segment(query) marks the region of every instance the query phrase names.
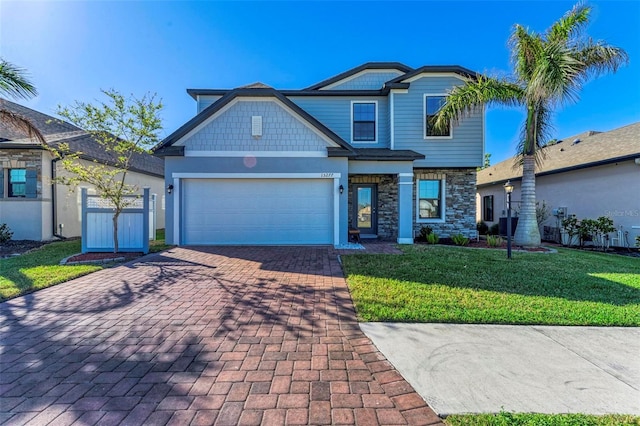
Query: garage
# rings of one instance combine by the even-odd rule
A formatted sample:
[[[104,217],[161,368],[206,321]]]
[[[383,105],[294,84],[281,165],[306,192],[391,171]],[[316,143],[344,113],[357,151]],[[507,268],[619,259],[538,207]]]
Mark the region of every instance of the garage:
[[[333,244],[334,214],[333,179],[288,179],[258,178],[236,179],[214,178],[216,179],[183,179],[183,243],[187,245],[227,244],[234,245],[310,245]]]

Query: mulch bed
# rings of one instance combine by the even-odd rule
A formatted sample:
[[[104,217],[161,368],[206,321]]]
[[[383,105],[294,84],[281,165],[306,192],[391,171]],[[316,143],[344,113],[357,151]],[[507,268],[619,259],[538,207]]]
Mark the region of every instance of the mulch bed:
[[[22,254],[34,249],[42,246],[48,243],[48,242],[35,241],[31,240],[10,240],[0,245],[0,258],[10,257],[16,255]]]
[[[506,241],[502,243],[502,245],[494,247],[488,245],[486,240],[482,239],[478,241],[472,238],[466,246],[467,247],[475,248],[492,249],[507,249],[507,245]],[[512,250],[524,251],[531,252],[553,252],[549,249],[544,247],[526,248],[521,246],[512,245]],[[447,245],[454,246],[456,245],[451,239],[447,238],[441,238],[437,244],[443,245]],[[417,240],[416,243],[421,244],[428,244],[424,241]]]

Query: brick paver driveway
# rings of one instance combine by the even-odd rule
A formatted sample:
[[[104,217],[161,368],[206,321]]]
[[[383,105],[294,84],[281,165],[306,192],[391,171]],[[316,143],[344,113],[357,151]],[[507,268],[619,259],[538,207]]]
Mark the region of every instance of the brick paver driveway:
[[[0,304],[1,355],[0,360],[0,422],[11,424],[128,424],[365,424],[433,424],[441,421],[358,328],[352,303],[334,250],[326,248],[232,248],[210,247],[194,249],[178,248],[88,276]]]

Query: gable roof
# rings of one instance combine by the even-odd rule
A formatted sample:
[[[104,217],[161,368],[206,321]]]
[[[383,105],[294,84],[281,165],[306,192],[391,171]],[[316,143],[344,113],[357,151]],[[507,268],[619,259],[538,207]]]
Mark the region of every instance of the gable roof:
[[[392,85],[396,83],[403,83],[412,78],[421,74],[438,73],[450,73],[457,74],[466,78],[477,79],[480,75],[479,73],[458,65],[439,65],[435,66],[424,66],[406,73],[386,83],[386,85]]]
[[[545,156],[541,167],[536,171],[536,176],[541,176],[618,162],[636,158],[640,158],[640,122],[629,125],[606,132],[589,131],[562,140],[553,145],[548,146],[544,148]],[[519,180],[522,175],[522,166],[513,169],[514,157],[477,172],[477,186],[499,183],[508,180]]]
[[[400,71],[404,74],[413,70],[412,68],[398,62],[368,62],[322,81],[306,88],[303,90],[317,90],[350,77],[363,71],[368,70],[396,70]]]
[[[71,151],[82,152],[81,158],[110,165],[114,164],[114,154],[110,152],[105,152],[101,145],[87,132],[80,128],[56,118],[5,99],[0,99],[1,107],[29,119],[34,126],[43,134],[46,143],[55,147],[61,143],[68,143]],[[41,144],[4,122],[0,122],[0,149],[45,149]],[[162,159],[149,154],[133,154],[130,170],[160,177],[164,175],[164,163]]]
[[[290,100],[280,92],[272,88],[248,88],[244,87],[231,90],[226,93],[218,100],[206,108],[166,138],[153,149],[156,154],[161,156],[172,155],[183,155],[184,147],[173,147],[171,146],[235,99],[241,97],[271,97],[277,99],[293,111],[297,115],[332,141],[336,143],[346,153],[354,153],[349,144],[332,131]]]

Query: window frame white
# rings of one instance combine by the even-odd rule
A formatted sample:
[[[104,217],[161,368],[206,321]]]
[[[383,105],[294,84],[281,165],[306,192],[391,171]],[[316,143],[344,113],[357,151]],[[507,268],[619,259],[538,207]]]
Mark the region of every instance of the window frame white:
[[[377,144],[379,137],[379,131],[378,127],[379,123],[379,115],[378,100],[352,100],[350,106],[350,120],[351,142],[353,144]],[[374,140],[355,140],[354,129],[354,104],[374,104],[375,111],[374,124],[374,132],[375,136]]]
[[[445,216],[446,214],[446,178],[436,179],[418,178],[415,182],[415,196],[416,218],[416,223],[444,223],[446,220]],[[440,218],[420,218],[420,181],[440,181]]]
[[[445,136],[427,136],[427,105],[426,101],[428,97],[446,97],[450,96],[446,93],[423,93],[423,112],[422,116],[423,126],[423,138],[426,140],[449,140],[453,138],[453,126],[451,122],[449,124],[449,135]]]

